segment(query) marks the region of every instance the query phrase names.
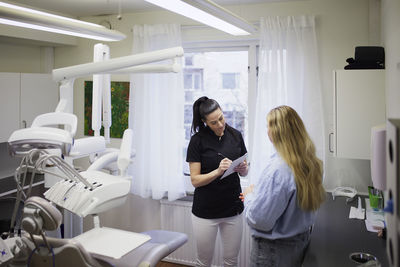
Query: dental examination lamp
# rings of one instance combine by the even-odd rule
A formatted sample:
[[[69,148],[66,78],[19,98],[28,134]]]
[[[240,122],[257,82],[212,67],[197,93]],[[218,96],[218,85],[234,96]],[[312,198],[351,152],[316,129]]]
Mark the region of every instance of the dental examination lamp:
[[[117,73],[121,71],[126,73],[131,71],[128,70],[124,71],[124,69],[153,62],[155,62],[182,56],[184,52],[182,46],[154,51],[111,59],[99,62],[88,63],[69,67],[61,68],[53,70],[53,80],[61,83],[60,90],[60,101],[55,111],[62,111],[72,113],[73,109],[73,82],[75,78],[82,77],[88,75],[96,74]],[[136,70],[140,70],[139,66]]]
[[[108,45],[96,44],[94,48],[94,62],[67,67],[53,70],[53,80],[60,82],[60,99],[55,112],[62,112],[73,113],[73,86],[75,78],[93,74],[93,90],[92,113],[92,128],[94,131],[94,138],[85,138],[85,140],[77,140],[72,152],[71,156],[75,158],[85,156],[98,152],[105,149],[101,144],[103,140],[100,136],[100,130],[103,123],[104,129],[104,140],[108,143],[110,139],[109,132],[111,125],[111,105],[110,74],[149,73],[153,73],[180,72],[181,68],[177,61],[177,57],[182,57],[184,52],[182,47],[175,47],[111,59]],[[173,63],[168,65],[154,64],[147,64],[164,60],[173,58]],[[90,151],[83,153],[88,148],[99,147],[98,151]],[[103,121],[101,124],[101,115],[103,112]],[[86,145],[91,141],[95,144]]]
[[[94,132],[94,136],[96,137],[100,136],[100,132],[102,125],[104,128],[104,139],[108,144],[110,140],[110,128],[112,123],[111,112],[111,74],[120,74],[143,73],[156,73],[177,72],[181,71],[181,67],[178,63],[177,57],[174,57],[172,64],[166,64],[162,65],[158,64],[149,64],[124,68],[106,72],[108,73],[96,74],[93,75],[92,117],[92,124],[91,126]],[[102,62],[110,60],[110,50],[108,46],[100,43],[94,46],[94,62]],[[180,49],[179,47],[176,54],[180,54]],[[158,50],[162,52],[166,50]],[[172,55],[176,55],[173,52]]]

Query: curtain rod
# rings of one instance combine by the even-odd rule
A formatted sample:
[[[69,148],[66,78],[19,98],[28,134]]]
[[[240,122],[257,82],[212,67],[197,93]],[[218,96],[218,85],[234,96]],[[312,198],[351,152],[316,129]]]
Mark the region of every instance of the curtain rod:
[[[181,24],[181,29],[194,29],[198,28],[196,29],[208,28],[212,29],[212,27],[206,25],[194,24],[183,24],[182,26]],[[259,22],[255,22],[250,24],[254,25],[252,26],[257,26],[257,28],[260,24]],[[133,30],[131,27],[130,31],[133,32]],[[143,25],[145,24],[141,24],[139,25]]]
[[[199,28],[213,28],[211,27],[206,25],[202,25],[198,24],[198,25],[193,24],[193,25],[188,24],[186,25],[184,24],[180,26],[182,27],[180,28],[184,29]],[[255,26],[259,26],[261,24],[258,22],[250,22],[251,25]]]

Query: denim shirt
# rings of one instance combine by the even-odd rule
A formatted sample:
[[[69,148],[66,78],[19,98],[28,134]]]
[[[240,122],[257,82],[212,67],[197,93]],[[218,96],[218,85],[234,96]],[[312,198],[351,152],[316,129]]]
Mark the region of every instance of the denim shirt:
[[[270,159],[266,167],[254,188],[254,192],[246,196],[245,201],[245,213],[247,222],[251,229],[252,236],[270,239],[275,239],[288,238],[307,231],[313,224],[315,220],[315,212],[304,211],[298,206],[296,184],[294,178],[293,172],[283,159],[275,152]]]

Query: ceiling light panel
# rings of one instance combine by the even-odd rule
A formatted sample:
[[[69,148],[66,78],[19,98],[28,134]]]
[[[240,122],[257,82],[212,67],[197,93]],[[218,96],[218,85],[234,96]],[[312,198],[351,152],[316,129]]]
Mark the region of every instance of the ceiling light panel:
[[[0,2],[0,23],[15,26],[63,34],[105,41],[118,41],[127,37],[118,31],[110,30],[100,25],[66,17],[56,15],[41,11],[14,5],[8,3]]]
[[[255,27],[243,19],[213,2],[208,0],[144,0],[148,2],[159,6],[170,11],[174,12],[202,23],[233,35],[248,35],[256,31]]]

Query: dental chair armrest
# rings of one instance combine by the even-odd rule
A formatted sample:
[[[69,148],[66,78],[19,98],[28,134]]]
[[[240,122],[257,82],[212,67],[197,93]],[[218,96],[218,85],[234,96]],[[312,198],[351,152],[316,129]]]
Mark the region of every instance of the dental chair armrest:
[[[169,250],[169,253],[171,253],[181,246],[185,243],[187,242],[188,238],[186,234],[178,232],[162,230],[149,230],[151,231],[142,232],[142,234],[150,235],[151,239],[149,242],[154,243],[164,244],[168,246]]]
[[[93,162],[87,170],[88,171],[93,171],[97,170],[98,171],[105,168],[112,163],[117,161],[118,156],[119,152],[112,152],[103,155],[99,158]]]
[[[93,155],[101,153],[106,150],[106,142],[103,136],[90,136],[92,137],[87,137],[76,139],[74,140],[74,144],[71,149],[70,154],[69,156],[75,159]]]

